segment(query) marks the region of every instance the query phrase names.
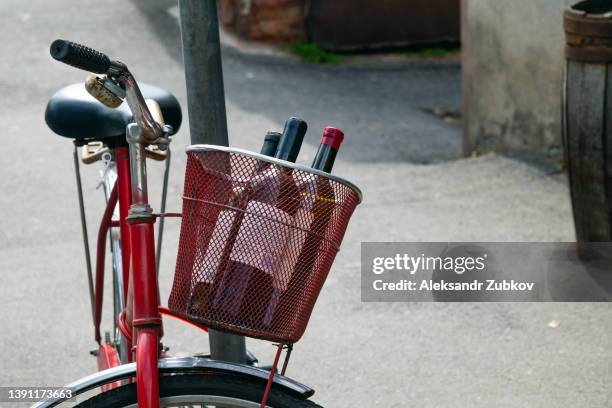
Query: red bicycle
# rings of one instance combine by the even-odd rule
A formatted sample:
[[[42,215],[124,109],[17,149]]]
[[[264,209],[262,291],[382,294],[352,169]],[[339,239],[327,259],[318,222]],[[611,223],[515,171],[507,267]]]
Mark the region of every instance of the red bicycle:
[[[49,100],[45,119],[54,132],[74,140],[74,155],[93,315],[99,372],[67,385],[77,397],[96,389],[100,392],[75,406],[82,407],[273,407],[314,407],[312,389],[284,376],[293,343],[302,336],[316,299],[334,259],[352,213],[362,196],[356,186],[322,171],[238,149],[204,145],[189,147],[183,206],[181,214],[164,214],[171,134],[181,125],[181,109],[175,97],[159,88],[144,84],[141,90],[126,65],[88,47],[58,39],[51,46],[51,55],[61,62],[93,73],[85,83],[64,87]],[[278,347],[274,362],[269,369],[259,367],[254,356],[245,364],[217,361],[204,357],[173,358],[167,355],[162,343],[162,315],[174,317],[207,331],[207,327],[276,342]],[[102,182],[107,202],[98,233],[95,273],[91,269],[79,168],[78,147],[84,163],[103,162]],[[164,216],[182,216],[181,233],[175,278],[168,307],[161,307],[156,271]],[[113,271],[114,332],[101,336],[105,244],[110,236]],[[146,158],[166,161],[161,213],[154,213],[148,201]],[[266,201],[258,197],[274,188],[282,195],[286,180],[297,186],[298,195],[291,200]],[[57,407],[70,401],[60,398],[37,403],[36,407]],[[220,241],[220,234],[254,237],[248,243],[244,238]],[[241,220],[239,227],[221,228],[228,219]],[[160,226],[156,252],[153,226],[159,218]],[[261,267],[236,269],[238,260]],[[234,269],[220,273],[220,264],[233,262]],[[276,370],[283,350],[288,350],[280,373]],[[267,273],[253,275],[261,269]]]

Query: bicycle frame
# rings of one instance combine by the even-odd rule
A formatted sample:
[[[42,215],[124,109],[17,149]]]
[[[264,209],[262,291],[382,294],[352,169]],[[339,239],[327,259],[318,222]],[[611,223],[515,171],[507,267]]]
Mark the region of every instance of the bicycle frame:
[[[133,337],[136,341],[135,359],[138,368],[137,373],[138,403],[142,406],[155,408],[159,407],[159,396],[157,363],[161,350],[162,320],[158,310],[159,300],[155,261],[155,246],[153,225],[155,218],[148,203],[145,154],[144,147],[138,140],[142,130],[135,124],[129,124],[128,129],[128,140],[130,144],[131,184],[131,204],[126,221],[129,225],[130,234],[131,258],[133,267],[128,286],[128,299],[126,313],[128,325],[133,328]]]
[[[121,285],[119,286],[121,293],[115,293],[122,298],[120,304],[124,306],[124,313],[127,308],[128,288],[130,280],[130,261],[131,257],[130,232],[127,220],[131,199],[131,174],[128,147],[123,146],[112,149],[115,160],[117,175],[114,185],[109,185],[107,204],[98,232],[95,278],[94,325],[95,339],[99,343],[98,358],[98,369],[102,370],[121,364],[121,360],[117,355],[116,349],[101,343],[100,327],[102,311],[106,240],[109,229],[113,227],[119,227],[121,259]],[[132,325],[130,320],[129,325],[130,336],[124,335],[125,342],[122,346],[126,349],[125,356],[128,362],[134,361],[132,356],[131,331]],[[112,218],[116,207],[119,207],[119,220],[114,222]],[[123,320],[123,324],[129,324]]]
[[[144,406],[153,407],[158,394],[156,377],[157,373],[157,361],[161,346],[162,324],[159,309],[158,285],[155,270],[154,234],[153,229],[155,217],[146,210],[144,216],[142,212],[146,207],[146,177],[133,177],[131,156],[127,147],[118,147],[114,150],[117,166],[117,180],[109,199],[99,230],[96,265],[96,280],[94,324],[97,342],[101,343],[100,328],[103,296],[104,258],[106,235],[112,224],[113,209],[118,205],[120,214],[119,226],[120,230],[123,268],[123,281],[127,284],[122,294],[126,307],[124,322],[132,336],[126,336],[128,350],[132,350],[131,338],[136,339],[136,348],[134,353],[128,353],[130,361],[136,360],[138,367],[138,383],[144,386],[145,391],[138,393],[148,395],[147,400],[142,402]],[[120,364],[115,348],[100,344],[98,352],[98,366],[100,370],[110,368]],[[132,207],[135,197],[137,205]],[[119,385],[114,383],[109,389]],[[137,170],[145,172],[143,167]],[[144,162],[136,165],[144,166]]]
[[[136,377],[139,406],[159,408],[158,361],[161,353],[162,321],[159,309],[159,294],[156,269],[154,230],[155,217],[148,202],[145,147],[150,143],[155,143],[165,136],[165,131],[153,118],[132,76],[123,65],[115,80],[125,88],[125,96],[133,114],[134,122],[127,125],[126,134],[129,147],[121,146],[114,149],[117,172],[117,179],[108,200],[107,206],[99,229],[96,265],[94,313],[95,339],[99,343],[98,360],[99,370],[111,368],[120,364],[116,349],[102,342],[100,331],[103,291],[105,243],[109,229],[113,224],[112,218],[115,206],[119,207],[119,223],[121,241],[123,290],[120,294],[125,305],[124,321],[117,323],[130,333],[126,337],[128,361],[136,361],[138,369]],[[120,383],[112,383],[106,389],[116,387]],[[135,347],[130,343],[133,338]]]
[[[93,382],[97,384],[113,372],[129,375],[134,366],[128,370],[121,369],[116,348],[103,342],[100,333],[104,279],[104,262],[106,239],[110,228],[119,226],[121,255],[121,276],[124,285],[119,295],[125,308],[120,314],[116,324],[126,340],[128,361],[135,361],[135,374],[137,389],[138,406],[146,408],[159,408],[159,369],[167,363],[161,358],[163,349],[161,341],[163,335],[162,314],[173,316],[171,311],[160,307],[154,232],[154,226],[157,216],[149,205],[146,166],[147,146],[156,146],[161,152],[167,148],[173,127],[164,125],[159,106],[153,102],[150,110],[141,93],[134,78],[125,65],[118,61],[110,61],[107,56],[78,44],[57,40],[51,47],[54,58],[79,68],[106,75],[104,79],[95,77],[88,89],[93,96],[108,105],[109,99],[116,108],[116,101],[126,100],[132,113],[133,122],[126,126],[126,138],[129,147],[123,146],[113,147],[118,177],[109,194],[107,184],[108,202],[98,233],[98,240],[93,311],[96,340],[99,344],[98,357],[99,376]],[[261,406],[265,407],[272,384],[282,382],[276,376],[276,370],[284,344],[278,344],[274,362],[269,371],[241,365],[224,365],[221,370],[256,377],[268,376]],[[120,381],[101,383],[103,391],[120,386]],[[77,176],[82,220],[84,217],[80,177]],[[117,205],[119,209],[119,221],[112,220]],[[285,372],[290,350],[289,348],[281,374]],[[86,229],[83,225],[87,257],[89,252],[87,248]],[[176,369],[185,370],[185,362],[180,362]],[[209,366],[217,363],[197,362],[202,366]],[[205,330],[203,326],[189,322],[199,328]]]

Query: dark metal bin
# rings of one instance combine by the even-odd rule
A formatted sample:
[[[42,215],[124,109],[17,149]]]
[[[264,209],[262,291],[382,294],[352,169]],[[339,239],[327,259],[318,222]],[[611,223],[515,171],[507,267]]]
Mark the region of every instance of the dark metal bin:
[[[587,0],[575,4],[566,9],[564,16],[564,23],[566,38],[566,65],[564,82],[563,109],[563,136],[566,160],[569,170],[571,195],[577,239],[580,242],[612,241],[612,2],[600,0]]]

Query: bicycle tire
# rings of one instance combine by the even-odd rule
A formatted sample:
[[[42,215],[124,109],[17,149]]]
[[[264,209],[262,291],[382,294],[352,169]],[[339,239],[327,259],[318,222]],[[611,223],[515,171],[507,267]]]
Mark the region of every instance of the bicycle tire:
[[[265,383],[244,378],[229,374],[209,373],[193,374],[165,375],[160,377],[160,399],[163,407],[174,406],[189,406],[183,402],[178,402],[177,398],[183,397],[192,399],[191,405],[236,408],[259,407],[265,387]],[[136,384],[131,383],[97,395],[79,404],[74,408],[129,408],[137,406]],[[316,408],[321,406],[297,394],[273,385],[270,391],[267,406],[274,408]],[[225,405],[210,405],[210,401],[215,398],[233,399],[233,405],[221,402]],[[172,401],[172,405],[164,405],[164,401]],[[213,404],[219,404],[213,400]]]

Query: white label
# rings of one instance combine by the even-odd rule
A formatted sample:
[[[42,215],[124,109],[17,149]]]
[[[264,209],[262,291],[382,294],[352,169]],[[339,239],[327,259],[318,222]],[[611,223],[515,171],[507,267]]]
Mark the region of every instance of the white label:
[[[234,211],[221,211],[220,213],[204,257],[205,262],[203,270],[204,274],[199,281],[204,282],[212,283],[217,272],[218,271],[221,260],[235,216]]]
[[[249,265],[273,275],[277,267],[286,244],[293,218],[286,212],[266,203],[255,201],[250,201],[247,206],[245,215],[241,224],[230,256],[231,260]]]

